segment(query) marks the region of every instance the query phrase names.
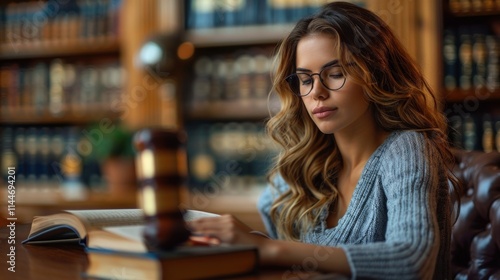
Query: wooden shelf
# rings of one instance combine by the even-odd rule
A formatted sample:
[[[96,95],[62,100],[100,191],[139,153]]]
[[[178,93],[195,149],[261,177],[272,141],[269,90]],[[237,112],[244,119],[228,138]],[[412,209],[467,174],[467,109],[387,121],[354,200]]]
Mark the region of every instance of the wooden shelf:
[[[263,120],[270,117],[270,112],[268,106],[267,100],[250,100],[246,101],[236,100],[234,101],[215,101],[207,103],[190,104],[187,109],[187,115],[189,119],[196,120]],[[274,112],[271,107],[271,113],[275,113]]]
[[[74,40],[66,42],[43,42],[22,44],[16,43],[0,45],[0,59],[5,60],[40,58],[46,58],[68,56],[79,55],[77,56],[88,55],[107,54],[120,53],[119,40],[116,38],[102,38],[104,39],[86,40]]]
[[[444,97],[447,102],[461,102],[473,99],[477,101],[500,101],[500,89],[496,89],[493,91],[489,91],[486,87],[481,89],[476,89],[464,90],[458,89],[450,91],[444,90]]]
[[[500,10],[498,9],[494,9],[492,10],[478,11],[458,12],[450,12],[450,14],[456,17],[472,17],[491,16],[495,16],[500,15]]]
[[[197,47],[219,47],[245,45],[268,44],[278,43],[281,40],[292,30],[293,25],[269,25],[253,26],[231,27],[216,28],[193,30],[186,30],[186,38]]]
[[[13,109],[7,110],[3,109],[0,114],[0,124],[86,124],[98,121],[104,118],[108,118],[113,120],[119,118],[121,112],[113,112],[108,109],[101,106],[92,106],[87,109],[82,109],[72,110],[68,109],[62,110],[62,112],[56,115],[52,114],[47,108],[39,112],[33,108]]]

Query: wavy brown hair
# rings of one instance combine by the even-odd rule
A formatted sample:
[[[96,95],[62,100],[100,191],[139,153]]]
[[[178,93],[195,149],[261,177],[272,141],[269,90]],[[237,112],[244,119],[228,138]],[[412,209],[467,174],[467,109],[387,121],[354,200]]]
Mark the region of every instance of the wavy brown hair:
[[[386,131],[405,130],[414,130],[423,131],[425,136],[440,153],[444,166],[449,166],[453,159],[445,131],[447,126],[446,120],[439,107],[432,91],[412,59],[387,25],[375,14],[365,9],[349,3],[341,2],[334,2],[324,6],[317,14],[299,21],[288,36],[284,39],[277,50],[273,89],[281,101],[281,110],[267,122],[267,133],[281,146],[282,152],[276,157],[276,163],[269,173],[269,181],[273,183],[273,179],[278,173],[288,183],[289,189],[276,200],[271,209],[271,214],[280,237],[289,240],[300,240],[300,235],[317,223],[318,215],[323,208],[336,201],[338,195],[336,180],[342,167],[342,159],[333,136],[322,133],[308,115],[301,99],[293,94],[284,78],[295,71],[297,45],[301,39],[310,34],[326,34],[335,40],[340,65],[355,65],[344,68],[347,76],[362,87],[377,125]],[[455,187],[459,186],[450,171],[448,177]]]

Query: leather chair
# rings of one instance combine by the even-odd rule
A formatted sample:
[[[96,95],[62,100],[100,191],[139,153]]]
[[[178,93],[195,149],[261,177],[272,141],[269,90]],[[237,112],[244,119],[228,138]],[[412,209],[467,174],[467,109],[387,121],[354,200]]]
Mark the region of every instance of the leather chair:
[[[467,151],[458,150],[454,151],[456,162],[453,172],[462,183],[463,191],[460,195],[461,197],[460,214],[452,229],[451,258],[454,279],[500,279],[500,153],[496,152],[487,153],[476,151]]]

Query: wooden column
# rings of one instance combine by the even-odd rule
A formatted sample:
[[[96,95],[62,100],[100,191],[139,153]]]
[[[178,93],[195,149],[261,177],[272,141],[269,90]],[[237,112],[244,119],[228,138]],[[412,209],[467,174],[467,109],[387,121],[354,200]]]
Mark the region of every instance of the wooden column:
[[[392,0],[388,1],[384,0],[367,0],[367,7],[385,20],[389,25],[403,44],[407,50],[420,67],[431,87],[436,91],[438,96],[441,82],[441,60],[440,49],[441,41],[439,32],[440,13],[439,4],[434,0]]]
[[[181,29],[182,19],[179,6],[183,1],[165,0],[124,0],[121,35],[123,64],[127,72],[125,91],[121,106],[126,111],[122,114],[124,122],[133,129],[149,126],[170,127],[178,127],[181,123],[178,112],[178,98],[168,78],[160,77],[151,71],[145,70],[138,62],[138,55],[141,48],[151,36],[164,32]]]
[[[390,1],[382,0],[367,0],[367,8],[374,12],[384,20],[391,28],[398,38],[403,44],[407,50],[414,59],[417,59],[418,48],[417,43],[418,34],[417,29],[417,16],[416,18],[417,10],[416,11],[417,1],[413,0],[388,0]]]
[[[442,91],[442,73],[443,69],[442,62],[442,35],[440,30],[442,29],[441,22],[442,19],[441,10],[442,1],[428,0],[420,0],[418,9],[420,18],[418,48],[418,60],[425,76],[430,85],[436,92],[438,98],[444,98]]]

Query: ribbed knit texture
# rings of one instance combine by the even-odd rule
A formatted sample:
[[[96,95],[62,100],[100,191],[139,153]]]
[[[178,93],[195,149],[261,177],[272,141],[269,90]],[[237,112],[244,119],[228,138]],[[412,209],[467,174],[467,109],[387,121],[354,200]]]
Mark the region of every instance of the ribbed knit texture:
[[[319,223],[301,238],[302,242],[320,245],[341,247],[346,253],[352,273],[352,279],[450,279],[449,251],[451,226],[449,194],[445,170],[440,164],[438,151],[427,141],[421,133],[413,131],[400,131],[392,133],[372,155],[366,164],[358,182],[347,211],[334,228],[327,228],[326,223],[328,205],[321,211]],[[269,213],[271,205],[275,198],[288,187],[282,178],[277,178],[278,193],[274,188],[268,187],[262,194],[257,205],[270,236],[277,239],[276,229],[272,223]]]

